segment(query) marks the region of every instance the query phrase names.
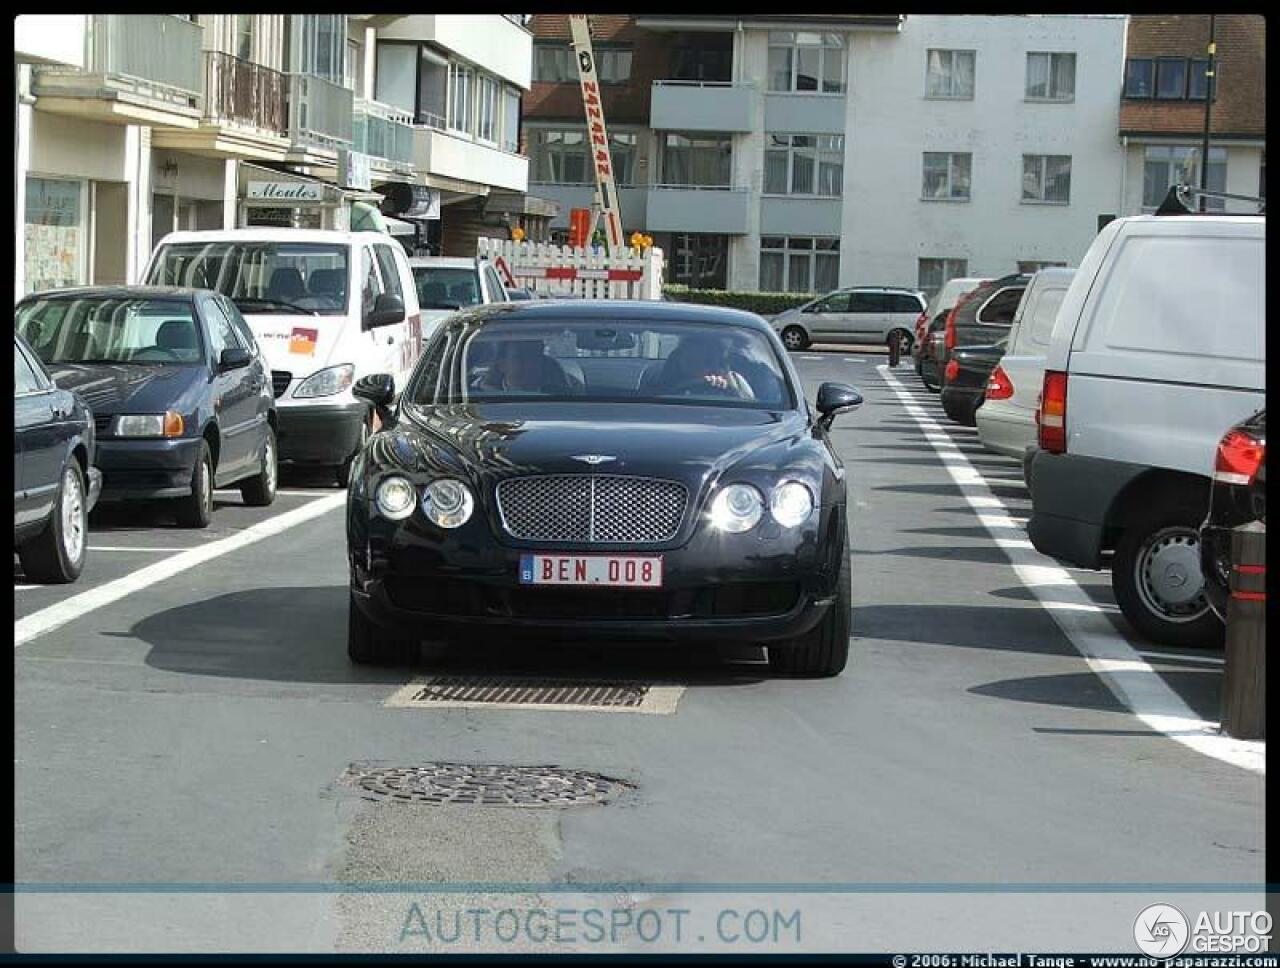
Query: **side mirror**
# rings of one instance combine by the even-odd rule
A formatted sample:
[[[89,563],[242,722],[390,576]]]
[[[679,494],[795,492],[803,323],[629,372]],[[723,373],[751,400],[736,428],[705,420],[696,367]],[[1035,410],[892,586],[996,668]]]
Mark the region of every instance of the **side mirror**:
[[[373,310],[364,317],[364,329],[370,329],[401,322],[405,317],[405,307],[401,297],[388,293],[378,295]]]
[[[825,430],[830,429],[835,417],[839,413],[854,410],[863,404],[863,398],[858,390],[845,384],[826,382],[820,386],[816,403],[816,407],[820,414],[819,423]]]
[[[247,349],[236,347],[223,349],[218,362],[219,373],[246,367],[251,363],[251,354]]]
[[[390,405],[395,396],[395,386],[393,376],[385,373],[366,375],[359,379],[352,389],[353,396],[371,402],[384,428],[390,426],[395,422]]]

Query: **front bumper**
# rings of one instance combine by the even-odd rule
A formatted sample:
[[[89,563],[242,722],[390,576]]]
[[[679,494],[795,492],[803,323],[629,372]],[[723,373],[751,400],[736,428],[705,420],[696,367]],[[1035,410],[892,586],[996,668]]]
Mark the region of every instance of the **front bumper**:
[[[370,407],[362,401],[357,400],[340,403],[284,405],[277,402],[279,460],[300,463],[332,466],[341,464],[353,455],[359,447],[363,426],[368,417]]]
[[[102,501],[184,497],[191,494],[191,483],[202,438],[197,438],[149,439],[99,438],[94,462],[102,475],[100,494]]]

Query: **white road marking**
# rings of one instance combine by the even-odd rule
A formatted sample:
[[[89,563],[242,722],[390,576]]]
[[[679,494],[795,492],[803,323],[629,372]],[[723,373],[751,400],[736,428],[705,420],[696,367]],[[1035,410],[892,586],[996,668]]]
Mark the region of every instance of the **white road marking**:
[[[1201,664],[1221,666],[1225,665],[1225,658],[1214,656],[1198,656],[1182,654],[1153,652],[1149,651],[1137,651],[1138,655],[1159,660],[1182,661]]]
[[[868,361],[863,358],[843,357],[842,359],[846,362],[853,362],[864,363]]]
[[[15,621],[15,648],[70,621],[205,562],[278,534],[345,504],[345,491],[312,502],[258,523],[232,536],[213,541],[202,547],[187,550],[135,571],[123,577],[88,590]]]
[[[1220,734],[1220,724],[1201,719],[1187,704],[1115,629],[1103,611],[1059,564],[1038,552],[1002,539],[995,529],[988,529],[997,543],[1001,545],[1020,581],[1035,595],[1090,667],[1129,710],[1145,724],[1200,753],[1256,773],[1265,774],[1265,742],[1239,740]],[[992,510],[1007,514],[1004,504],[978,479],[971,465],[963,472],[967,462],[945,461],[943,465],[979,515]],[[876,368],[928,437],[942,433],[941,426],[914,402],[886,365]]]
[[[295,496],[318,497],[327,496],[332,490],[332,488],[323,490],[319,489],[308,490],[302,489],[277,489],[276,494],[280,496]],[[214,494],[241,494],[239,488],[222,488],[220,489],[215,489]]]
[[[17,584],[13,586],[15,591],[22,590],[31,590],[43,587],[45,587],[40,585]]]

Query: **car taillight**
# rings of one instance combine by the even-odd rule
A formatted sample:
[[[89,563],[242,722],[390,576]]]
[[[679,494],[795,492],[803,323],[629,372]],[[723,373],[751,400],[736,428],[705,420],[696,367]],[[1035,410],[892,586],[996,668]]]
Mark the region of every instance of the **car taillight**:
[[[944,374],[946,382],[953,382],[959,373],[959,363],[957,359],[953,358],[949,360],[944,369]]]
[[[956,332],[954,323],[956,312],[961,304],[959,301],[948,315],[945,325],[945,333],[944,344],[948,352],[956,347]]]
[[[1038,446],[1043,450],[1053,453],[1062,453],[1066,451],[1067,374],[1063,372],[1045,370],[1039,407],[1036,412],[1036,421],[1038,425]]]
[[[989,377],[985,393],[985,399],[1001,400],[1010,398],[1013,394],[1013,386],[1008,376],[999,364]]]
[[[1243,431],[1231,430],[1223,437],[1218,446],[1213,477],[1216,482],[1237,485],[1251,485],[1265,458],[1265,443]]]

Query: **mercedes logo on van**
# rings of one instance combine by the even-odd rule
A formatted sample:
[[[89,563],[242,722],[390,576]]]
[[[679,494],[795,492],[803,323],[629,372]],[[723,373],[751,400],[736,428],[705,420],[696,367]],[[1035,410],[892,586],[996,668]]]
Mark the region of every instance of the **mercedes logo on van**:
[[[573,455],[572,459],[582,461],[592,466],[596,466],[600,464],[617,460],[616,456],[608,455],[588,454],[586,455]]]

